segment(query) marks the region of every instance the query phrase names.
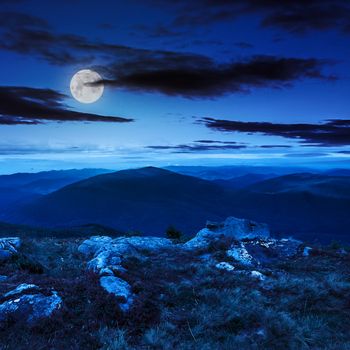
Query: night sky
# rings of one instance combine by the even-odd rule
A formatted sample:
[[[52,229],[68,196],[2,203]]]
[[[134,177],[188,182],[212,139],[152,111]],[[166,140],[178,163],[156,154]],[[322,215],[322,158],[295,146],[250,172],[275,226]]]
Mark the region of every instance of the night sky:
[[[302,165],[326,167],[346,167],[350,161],[350,2],[346,0],[174,0],[170,1],[160,0],[59,0],[0,0],[0,60],[1,64],[0,99],[0,173],[70,168],[101,167],[116,169],[149,165],[221,165],[232,164],[269,165]],[[93,104],[81,104],[71,96],[69,86],[72,76],[81,69],[92,69],[100,74],[105,88],[102,98]]]

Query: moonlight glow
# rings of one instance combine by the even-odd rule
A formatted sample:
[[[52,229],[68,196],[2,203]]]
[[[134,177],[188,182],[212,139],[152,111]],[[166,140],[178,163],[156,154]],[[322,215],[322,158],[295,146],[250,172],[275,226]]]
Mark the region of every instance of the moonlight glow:
[[[76,73],[71,79],[70,88],[72,96],[78,101],[82,103],[91,103],[95,102],[102,96],[104,89],[103,83],[96,85],[92,86],[89,84],[102,80],[101,76],[96,72],[88,69],[84,69]]]

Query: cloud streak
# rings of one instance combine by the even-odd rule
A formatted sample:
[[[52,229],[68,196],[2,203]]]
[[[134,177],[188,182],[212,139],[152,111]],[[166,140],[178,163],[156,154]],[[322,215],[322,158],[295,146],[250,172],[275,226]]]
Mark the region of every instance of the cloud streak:
[[[249,92],[253,89],[260,88],[284,88],[290,86],[293,82],[305,79],[318,79],[325,80],[334,79],[334,77],[325,75],[322,71],[324,67],[332,62],[315,59],[288,58],[269,56],[254,56],[242,61],[234,62],[227,64],[219,64],[208,58],[200,56],[183,56],[179,55],[169,60],[162,59],[141,60],[133,64],[121,67],[120,65],[109,67],[106,73],[111,77],[96,84],[102,83],[131,90],[151,92],[159,92],[167,95],[180,96],[188,98],[210,98],[235,93]]]
[[[290,124],[263,122],[247,122],[210,118],[201,118],[199,122],[214,130],[225,132],[236,132],[254,134],[254,133],[272,136],[279,136],[284,138],[297,140],[305,146],[313,145],[320,146],[346,146],[350,145],[350,120],[332,119],[326,121],[320,124],[310,124],[306,123]]]
[[[219,141],[209,140],[198,140],[193,143],[189,144],[169,145],[161,145],[147,146],[146,149],[149,149],[163,151],[163,150],[170,151],[173,153],[191,153],[213,151],[221,151],[234,150],[238,150],[246,148],[245,144],[234,142]]]
[[[130,122],[134,120],[120,117],[99,115],[95,114],[78,112],[70,110],[64,105],[63,101],[66,96],[54,90],[48,89],[41,89],[25,87],[2,86],[0,89],[0,125],[31,125],[42,124],[50,121],[61,122],[71,122],[75,121],[86,122],[98,122],[121,123]]]

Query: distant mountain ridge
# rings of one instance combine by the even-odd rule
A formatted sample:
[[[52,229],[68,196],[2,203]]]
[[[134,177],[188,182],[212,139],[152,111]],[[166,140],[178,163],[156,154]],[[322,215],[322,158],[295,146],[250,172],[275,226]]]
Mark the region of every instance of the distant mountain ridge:
[[[21,208],[17,212],[10,216],[10,221],[27,224],[53,227],[58,226],[76,226],[89,222],[110,226],[123,231],[132,230],[138,230],[151,235],[163,235],[167,227],[171,224],[175,224],[178,228],[187,233],[196,232],[207,219],[222,220],[229,210],[223,214],[223,201],[227,200],[224,207],[228,207],[229,197],[224,189],[208,181],[171,172],[160,168],[148,167],[139,169],[127,170],[92,177],[67,186],[55,192],[44,196]]]
[[[43,194],[48,193],[71,183],[87,178],[101,174],[110,172],[113,170],[88,168],[86,169],[54,170],[35,173],[17,173],[9,175],[0,175],[0,188],[16,188],[24,191]]]
[[[43,195],[57,190],[67,185],[92,176],[110,172],[110,170],[102,169],[73,169],[69,170],[61,170],[47,171],[35,173],[17,173],[9,175],[0,175],[0,219],[3,219],[3,211],[7,211],[12,209],[15,210],[17,206],[35,199]]]
[[[337,198],[346,198],[350,199],[350,177],[342,176],[336,176],[316,174],[306,173],[300,173],[296,174],[292,174],[273,178],[261,181],[251,185],[246,188],[247,190],[256,192],[267,193],[279,193],[302,192],[306,192],[322,196],[329,196]]]
[[[148,235],[162,236],[169,225],[174,225],[180,230],[189,235],[195,234],[207,220],[219,221],[228,216],[235,216],[269,224],[273,232],[298,237],[304,240],[318,240],[323,241],[340,240],[350,242],[350,235],[346,228],[350,226],[350,217],[349,213],[350,203],[349,185],[350,177],[303,173],[284,175],[260,181],[237,188],[228,183],[220,183],[180,174],[168,170],[151,167],[126,170],[94,176],[66,186],[56,191],[27,202],[1,217],[3,221],[36,226],[59,227],[81,226],[92,223],[111,227],[120,231],[138,230]],[[249,176],[244,180],[258,180]]]

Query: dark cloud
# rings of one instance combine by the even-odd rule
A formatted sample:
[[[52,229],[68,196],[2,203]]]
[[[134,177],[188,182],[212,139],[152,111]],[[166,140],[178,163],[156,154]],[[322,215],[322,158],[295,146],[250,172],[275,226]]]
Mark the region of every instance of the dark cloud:
[[[216,22],[231,21],[241,16],[254,15],[259,17],[261,27],[276,27],[287,31],[291,33],[296,33],[301,34],[311,30],[324,30],[335,28],[345,32],[349,31],[350,15],[350,4],[348,0],[242,0],[194,0],[190,2],[183,0],[179,0],[166,3],[158,0],[148,0],[149,2],[157,5],[170,7],[175,14],[173,24],[175,26],[195,26],[202,25],[206,26]]]
[[[69,34],[60,34],[53,31],[49,26],[46,21],[34,16],[20,13],[16,13],[0,12],[0,49],[7,50],[23,54],[29,54],[47,61],[56,65],[70,65],[79,63],[110,62],[117,62],[121,65],[127,65],[127,62],[134,62],[161,59],[165,60],[174,59],[180,56],[182,60],[186,60],[190,55],[158,50],[152,50],[142,49],[121,45],[92,41],[80,36]]]
[[[103,83],[137,91],[160,92],[169,95],[178,95],[189,98],[204,97],[214,97],[231,93],[248,92],[254,88],[268,87],[281,88],[289,86],[295,81],[310,78],[323,79],[332,79],[322,72],[323,67],[331,62],[314,59],[284,58],[269,56],[255,56],[243,61],[226,64],[219,64],[204,56],[194,55],[175,55],[167,59],[161,58],[153,58],[132,62],[127,65],[120,65],[109,67],[106,72],[110,78],[103,81]]]
[[[51,89],[40,89],[23,87],[4,86],[0,88],[0,124],[4,125],[29,124],[39,124],[51,121],[65,122],[70,121],[99,122],[113,122],[117,123],[124,122],[130,122],[133,120],[120,117],[105,116],[94,114],[78,112],[70,110],[62,103],[66,96]]]
[[[205,124],[208,128],[225,132],[240,132],[252,134],[256,133],[273,136],[280,136],[285,138],[294,139],[299,141],[306,146],[314,145],[321,146],[341,146],[350,145],[350,120],[333,119],[327,120],[321,124],[309,124],[305,123],[291,124],[287,124],[264,122],[247,122],[209,118],[203,118],[198,121]]]
[[[323,67],[331,62],[312,58],[307,59],[299,58],[288,58],[269,56],[255,56],[242,60],[224,64],[219,63],[204,55],[182,52],[140,49],[127,46],[91,41],[83,37],[70,34],[59,34],[52,31],[44,20],[24,14],[17,13],[0,13],[0,43],[0,49],[8,50],[23,54],[35,56],[57,65],[69,65],[79,63],[84,63],[100,69],[105,77],[104,83],[118,87],[131,90],[163,93],[169,95],[178,95],[189,98],[204,97],[214,97],[226,94],[240,92],[247,92],[254,88],[265,87],[273,87],[278,88],[285,87],[296,81],[308,78],[329,79],[323,72]],[[157,27],[164,33],[167,29],[163,27]],[[220,5],[225,2],[219,1]]]

